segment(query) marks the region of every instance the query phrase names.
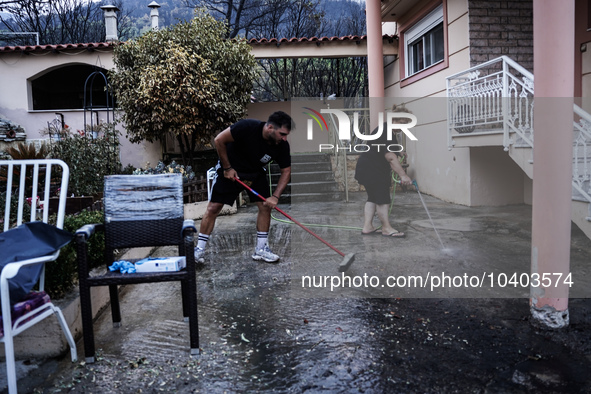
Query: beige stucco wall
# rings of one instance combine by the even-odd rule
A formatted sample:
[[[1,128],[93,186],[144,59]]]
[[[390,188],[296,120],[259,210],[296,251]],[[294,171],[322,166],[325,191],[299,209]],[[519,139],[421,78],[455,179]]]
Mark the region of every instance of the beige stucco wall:
[[[471,205],[503,205],[524,203],[524,178],[527,178],[524,173],[520,168],[500,146],[495,146],[491,147],[484,147],[470,148],[471,190],[472,201],[476,201]]]
[[[84,49],[66,51],[68,53],[38,52],[27,55],[20,53],[1,53],[0,58],[0,115],[24,127],[28,140],[47,139],[40,131],[47,126],[47,122],[56,119],[56,112],[62,113],[66,124],[73,130],[84,129],[84,110],[61,110],[33,111],[30,101],[30,80],[61,66],[67,65],[84,64],[94,65],[108,70],[114,67],[111,50],[105,49],[98,49],[92,52]],[[121,159],[123,166],[130,164],[137,166],[144,166],[146,162],[156,164],[161,156],[160,143],[150,144],[152,143],[131,144],[123,133],[121,152]],[[105,111],[99,111],[99,119],[106,120],[106,115]],[[89,119],[87,113],[87,124]]]

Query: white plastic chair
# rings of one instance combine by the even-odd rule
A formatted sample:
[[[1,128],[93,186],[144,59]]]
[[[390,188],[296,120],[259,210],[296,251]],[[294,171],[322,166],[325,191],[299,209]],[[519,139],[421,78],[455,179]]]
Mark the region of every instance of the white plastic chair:
[[[59,200],[56,227],[63,229],[69,176],[69,168],[62,160],[43,159],[41,160],[0,160],[0,194],[5,193],[6,202],[0,209],[3,221],[3,231],[7,231],[11,228],[18,226],[25,222],[39,221],[48,222],[49,214],[49,199],[51,195],[51,188],[59,186]],[[2,270],[0,277],[0,290],[2,319],[4,334],[0,339],[5,348],[8,388],[9,393],[17,393],[17,384],[15,356],[13,338],[17,335],[51,315],[55,314],[59,322],[70,347],[72,362],[77,361],[77,352],[75,343],[66,321],[60,309],[49,302],[42,305],[26,313],[16,320],[12,322],[10,296],[8,282],[16,276],[22,267],[38,264],[42,264],[56,260],[59,255],[59,250],[53,254],[7,264]],[[52,185],[52,174],[56,174],[55,169],[61,168],[60,184]],[[38,291],[44,291],[45,269],[44,264],[38,286]],[[31,198],[31,210],[30,217],[25,217],[24,209],[27,203],[27,198]],[[10,216],[11,205],[16,200],[17,204],[16,215],[13,208],[13,217]],[[40,202],[40,209],[36,209],[37,195]],[[30,195],[26,190],[30,188]]]

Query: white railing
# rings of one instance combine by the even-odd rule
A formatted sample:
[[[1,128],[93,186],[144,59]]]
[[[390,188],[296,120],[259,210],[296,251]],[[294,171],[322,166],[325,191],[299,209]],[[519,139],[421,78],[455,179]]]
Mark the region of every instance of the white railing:
[[[345,201],[349,202],[348,194],[349,190],[348,183],[347,153],[353,152],[352,148],[359,143],[365,143],[355,136],[353,140],[339,140],[339,130],[338,121],[333,113],[325,114],[328,125],[330,143],[333,147],[332,152],[333,159],[336,167],[342,175],[345,197]],[[369,134],[370,130],[369,108],[342,108],[338,110],[346,113],[351,122],[357,121],[359,131],[363,134]],[[353,130],[355,126],[351,123],[350,130]]]
[[[585,198],[584,199],[591,202],[591,115],[575,104],[574,111],[578,118],[574,123],[573,156],[573,199]]]
[[[510,145],[520,143],[533,148],[534,144],[533,115],[534,93],[534,75],[508,57],[503,56],[447,77],[448,115],[448,149],[454,148],[454,136],[467,133],[484,134],[503,132],[503,148],[508,151]],[[573,123],[574,127],[573,152],[573,199],[583,199],[591,202],[591,115],[574,104]],[[511,133],[517,134],[516,140],[511,139]]]
[[[533,147],[533,104],[534,88],[533,75],[524,68],[506,56],[502,56],[459,73],[447,77],[448,109],[448,148],[452,148],[454,143],[453,138],[454,133],[470,133],[475,132],[486,133],[503,131],[503,143],[505,150],[509,150],[510,140],[510,133],[516,133],[526,145]]]

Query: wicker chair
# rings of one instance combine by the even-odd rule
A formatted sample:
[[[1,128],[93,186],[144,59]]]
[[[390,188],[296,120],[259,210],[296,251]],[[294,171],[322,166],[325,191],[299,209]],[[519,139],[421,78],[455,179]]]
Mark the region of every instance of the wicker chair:
[[[193,236],[196,231],[193,220],[183,220],[183,182],[180,174],[166,174],[164,175],[117,175],[105,177],[104,199],[105,219],[104,224],[90,225],[84,226],[76,232],[77,253],[84,345],[86,362],[93,363],[95,354],[93,324],[90,289],[94,286],[109,286],[112,319],[114,326],[120,326],[121,314],[118,293],[118,285],[161,282],[168,281],[181,281],[183,314],[189,322],[190,340],[190,354],[199,354],[197,299],[195,264],[193,249]],[[132,273],[110,272],[108,267],[113,265],[115,249],[169,245],[178,245],[178,255],[186,257],[186,268],[179,271]],[[104,274],[89,276],[87,241],[95,231],[105,231],[105,261],[108,268]]]
[[[61,233],[61,246],[70,241],[73,235],[60,231],[63,227],[69,176],[69,167],[62,160],[41,159],[37,160],[0,160],[0,194],[5,200],[0,206],[1,220],[3,224],[0,238],[3,266],[0,277],[2,324],[0,335],[0,343],[4,343],[9,393],[17,393],[17,384],[14,341],[15,336],[52,315],[56,316],[70,348],[72,362],[77,361],[77,352],[75,343],[67,323],[59,307],[55,306],[45,292],[45,264],[55,261],[59,255],[59,246],[48,238],[54,233]],[[60,195],[55,226],[46,225],[49,219],[49,198],[56,192]],[[39,291],[32,291],[36,281]],[[15,286],[19,287],[19,291],[14,292]],[[47,242],[40,242],[45,237]],[[21,231],[26,227],[29,231]],[[28,278],[25,282],[23,276]]]

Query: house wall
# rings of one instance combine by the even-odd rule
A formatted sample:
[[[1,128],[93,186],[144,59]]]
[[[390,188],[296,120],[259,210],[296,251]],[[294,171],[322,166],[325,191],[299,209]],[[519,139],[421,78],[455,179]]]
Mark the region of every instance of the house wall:
[[[524,188],[526,176],[519,166],[513,161],[507,153],[503,151],[503,147],[491,146],[493,147],[484,147],[470,148],[470,162],[472,175],[477,174],[477,176],[472,176],[471,189],[472,200],[478,202],[471,205],[501,205],[518,204],[526,202],[524,195],[526,189]]]
[[[82,49],[67,54],[49,52],[42,54],[4,53],[0,55],[0,116],[10,120],[14,123],[23,127],[26,133],[27,141],[41,141],[48,138],[43,132],[49,122],[55,119],[57,111],[64,115],[64,121],[73,131],[84,128],[84,110],[31,110],[29,81],[60,66],[76,64],[87,64],[96,65],[103,69],[112,69],[114,65],[111,50],[97,50],[93,52]],[[162,156],[161,144],[144,142],[137,144],[133,144],[125,137],[123,128],[120,124],[119,128],[122,132],[121,145],[121,161],[124,167],[129,164],[138,167],[155,166]],[[270,103],[251,103],[246,111],[248,117],[266,120],[273,111],[281,110],[290,114],[290,102],[272,102]],[[301,128],[299,132],[295,130],[289,137],[293,152],[309,152],[317,150],[318,146],[310,145],[305,136],[305,128]],[[8,142],[0,141],[0,151],[18,143]],[[100,120],[106,120],[106,112],[98,111]],[[296,125],[305,125],[305,119],[298,120],[296,115]],[[88,112],[86,123],[90,122]]]
[[[533,73],[533,0],[498,1],[494,0],[468,0],[469,32],[470,63],[471,67],[502,56],[508,56]],[[471,205],[501,205],[523,203],[531,203],[532,181],[501,147],[481,147],[479,148],[470,148],[470,185]]]
[[[407,141],[406,146],[409,177],[416,179],[423,192],[451,202],[467,205],[471,205],[470,180],[470,153],[468,149],[455,149],[450,151],[447,147],[446,94],[446,76],[470,68],[468,33],[468,0],[447,0],[444,10],[447,27],[447,68],[403,86],[400,72],[401,64],[400,58],[385,58],[385,96],[404,103],[418,119],[418,125],[412,130],[419,141]],[[413,21],[416,15],[433,7],[433,1],[420,1],[405,15],[401,16],[398,22],[401,29]],[[402,42],[398,52],[404,51]]]
[[[48,138],[41,131],[47,127],[47,122],[54,120],[57,112],[64,114],[64,122],[69,126],[71,130],[84,129],[84,110],[31,110],[32,106],[30,99],[30,80],[61,66],[67,65],[84,64],[94,65],[107,70],[114,67],[111,50],[101,50],[89,51],[85,49],[80,49],[61,53],[50,52],[25,54],[21,53],[2,53],[0,57],[0,116],[4,117],[21,126],[25,129],[27,140],[36,140]],[[143,167],[148,161],[153,167],[161,157],[161,148],[159,143],[147,143],[133,144],[128,141],[123,133],[121,152],[121,161],[124,166],[131,164],[138,167]],[[15,143],[0,142],[0,150],[4,150],[8,146]],[[99,111],[99,119],[106,120],[106,115],[105,111]],[[88,113],[86,123],[90,122]]]
[[[468,0],[469,22],[470,66],[475,66],[503,55],[508,56],[533,73],[533,0],[513,0],[509,1],[487,0]]]
[[[404,67],[400,58],[390,57],[385,58],[385,96],[405,102],[417,117],[420,123],[413,130],[419,141],[407,143],[409,175],[417,179],[422,191],[447,201],[471,206],[516,204],[531,201],[531,181],[526,180],[523,172],[499,147],[447,149],[446,77],[467,69],[474,65],[505,54],[517,60],[516,53],[528,69],[533,69],[533,56],[531,12],[532,0],[519,0],[506,2],[470,0],[447,0],[444,4],[444,20],[447,26],[447,67],[410,83],[404,83],[400,76],[400,67]],[[424,10],[433,8],[433,4],[442,2],[425,0],[417,3],[409,12],[398,20],[400,30],[413,23]],[[398,52],[403,53],[403,39]],[[527,26],[518,25],[525,21]]]

